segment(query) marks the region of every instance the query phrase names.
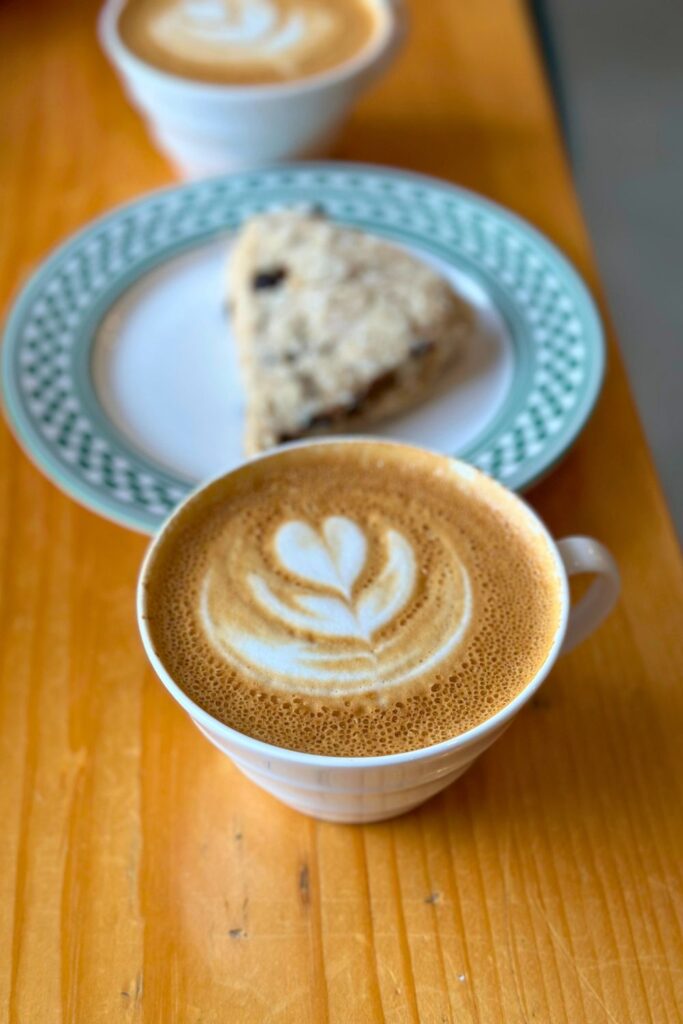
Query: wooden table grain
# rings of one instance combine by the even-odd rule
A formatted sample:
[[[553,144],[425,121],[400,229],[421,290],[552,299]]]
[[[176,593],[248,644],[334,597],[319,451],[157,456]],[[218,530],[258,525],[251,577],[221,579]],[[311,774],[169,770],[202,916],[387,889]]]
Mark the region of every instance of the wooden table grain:
[[[595,416],[571,454],[529,497],[556,535],[585,531],[607,542],[622,566],[624,591],[618,610],[596,636],[558,665],[547,685],[501,740],[462,779],[417,811],[392,822],[364,827],[322,825],[290,811],[250,784],[200,735],[151,675],[136,635],[132,594],[145,540],[81,509],[43,478],[0,427],[0,540],[1,562],[0,1011],[10,1024],[325,1022],[523,1022],[639,1024],[683,1019],[683,948],[681,914],[683,669],[680,556],[614,341],[610,343],[608,376]],[[414,0],[410,43],[389,77],[357,107],[336,155],[432,172],[507,204],[544,230],[578,266],[599,298],[600,288],[523,0]],[[112,205],[172,179],[97,48],[90,0],[9,0],[1,6],[1,298],[4,305],[53,243]]]

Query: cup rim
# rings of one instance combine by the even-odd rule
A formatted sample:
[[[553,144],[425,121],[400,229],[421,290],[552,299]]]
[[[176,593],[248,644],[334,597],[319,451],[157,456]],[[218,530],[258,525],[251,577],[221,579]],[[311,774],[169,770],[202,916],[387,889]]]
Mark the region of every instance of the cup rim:
[[[398,41],[402,14],[390,0],[371,0],[385,14],[385,22],[375,40],[372,40],[355,55],[340,64],[321,72],[288,82],[234,84],[204,81],[163,70],[137,56],[124,42],[118,30],[118,21],[126,0],[106,0],[98,16],[98,34],[102,47],[113,63],[125,72],[144,75],[161,85],[202,95],[229,100],[252,99],[276,99],[282,96],[295,96],[334,84],[365,70],[391,51]]]
[[[524,499],[484,472],[466,461],[420,446],[369,435],[340,435],[296,441],[261,452],[244,460],[230,470],[218,473],[192,490],[164,521],[148,546],[139,571],[136,595],[136,611],[138,626],[145,652],[159,679],[174,698],[189,715],[214,734],[218,733],[232,744],[270,759],[320,768],[369,768],[398,765],[434,758],[468,746],[505,726],[534,694],[549,674],[561,650],[568,624],[570,601],[567,573],[555,541],[538,515]],[[297,448],[319,447],[331,444],[360,444],[386,445],[428,454],[458,465],[491,481],[514,499],[523,509],[545,540],[556,568],[562,603],[558,627],[551,646],[541,668],[512,701],[486,720],[458,735],[428,746],[390,754],[353,756],[316,754],[279,746],[254,738],[227,725],[214,717],[193,701],[174,680],[155,651],[147,625],[146,610],[146,579],[151,562],[169,526],[196,497],[215,483],[250,464],[276,457],[282,452]]]

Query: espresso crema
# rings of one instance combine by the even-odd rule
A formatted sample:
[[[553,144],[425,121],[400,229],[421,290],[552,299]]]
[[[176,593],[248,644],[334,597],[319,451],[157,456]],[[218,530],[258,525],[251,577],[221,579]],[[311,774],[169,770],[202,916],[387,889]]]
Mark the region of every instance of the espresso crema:
[[[163,71],[197,80],[222,84],[264,84],[290,81],[327,71],[355,57],[386,27],[387,15],[379,0],[217,0],[128,0],[119,18],[119,33],[126,46],[141,59]]]
[[[323,754],[374,755],[408,750],[446,740],[482,722],[509,703],[537,673],[550,651],[562,614],[560,583],[547,540],[529,516],[503,489],[477,472],[444,458],[374,441],[362,445],[328,444],[292,450],[250,464],[206,490],[180,513],[155,554],[148,577],[147,606],[151,641],[172,678],[206,711],[241,732],[280,746]]]

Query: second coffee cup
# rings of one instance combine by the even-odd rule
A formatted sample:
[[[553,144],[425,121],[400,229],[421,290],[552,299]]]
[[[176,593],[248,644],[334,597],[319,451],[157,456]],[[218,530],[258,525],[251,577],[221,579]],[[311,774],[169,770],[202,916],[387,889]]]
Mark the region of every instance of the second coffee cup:
[[[183,176],[193,178],[279,161],[327,154],[353,102],[390,63],[405,31],[405,15],[397,0],[277,0],[232,0],[107,0],[99,20],[100,40],[133,103],[145,117],[153,138]],[[349,40],[348,26],[356,10],[357,32]]]

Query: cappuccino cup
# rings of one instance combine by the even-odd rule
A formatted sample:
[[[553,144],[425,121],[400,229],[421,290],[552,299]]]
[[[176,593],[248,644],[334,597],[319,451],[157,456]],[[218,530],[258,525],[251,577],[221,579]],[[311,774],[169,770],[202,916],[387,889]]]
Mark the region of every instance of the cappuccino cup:
[[[279,161],[327,155],[353,102],[390,64],[406,31],[406,19],[400,0],[314,0],[108,0],[100,13],[98,28],[101,44],[116,70],[129,97],[144,118],[153,139],[183,177],[198,178]],[[350,8],[341,18],[338,6]]]
[[[519,497],[466,463],[407,445],[368,438],[338,438],[297,443],[260,455],[198,489],[168,518],[145,556],[138,585],[138,622],[145,650],[160,680],[203,733],[250,779],[296,810],[337,823],[377,821],[410,810],[455,780],[505,729],[546,678],[557,657],[585,639],[612,609],[619,592],[619,573],[611,556],[598,541],[578,536],[554,542],[536,515]],[[571,603],[567,579],[578,572],[596,577],[577,603]]]

